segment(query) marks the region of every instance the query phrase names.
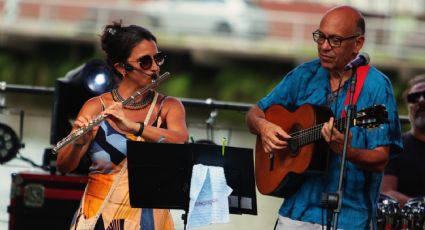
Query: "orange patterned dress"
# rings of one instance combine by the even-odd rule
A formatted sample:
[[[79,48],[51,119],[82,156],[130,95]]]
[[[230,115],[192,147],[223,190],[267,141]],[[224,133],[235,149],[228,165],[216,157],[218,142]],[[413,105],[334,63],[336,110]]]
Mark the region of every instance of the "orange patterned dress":
[[[103,121],[100,126],[95,138],[90,147],[88,153],[91,159],[92,164],[89,170],[88,182],[84,196],[80,208],[77,212],[73,221],[71,229],[76,229],[76,223],[79,216],[83,214],[86,219],[90,218],[96,215],[111,187],[123,167],[126,166],[127,140],[132,137],[127,137],[117,131],[107,122]],[[115,187],[108,201],[104,207],[94,229],[132,229],[151,230],[170,230],[174,229],[174,225],[169,209],[151,209],[131,208],[129,200],[128,177],[126,167]]]

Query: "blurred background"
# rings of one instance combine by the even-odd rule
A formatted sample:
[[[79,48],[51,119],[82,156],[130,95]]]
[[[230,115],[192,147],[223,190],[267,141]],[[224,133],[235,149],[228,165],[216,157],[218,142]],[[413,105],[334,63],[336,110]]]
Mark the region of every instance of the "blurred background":
[[[159,91],[181,98],[186,105],[190,134],[193,140],[209,140],[219,144],[224,136],[230,146],[249,148],[255,148],[255,137],[247,132],[244,121],[245,112],[249,106],[255,103],[278,83],[287,72],[297,65],[316,56],[316,47],[311,34],[318,26],[322,14],[329,8],[339,4],[350,4],[360,9],[366,17],[366,43],[363,50],[368,53],[372,63],[391,78],[397,99],[400,114],[404,119],[407,112],[402,93],[408,80],[417,74],[425,72],[425,2],[421,0],[383,0],[379,1],[355,0],[339,1],[331,0],[169,0],[0,0],[0,123],[9,126],[19,142],[17,153],[0,165],[0,229],[7,229],[9,218],[8,208],[11,198],[11,174],[23,171],[36,171],[47,164],[44,153],[56,143],[60,129],[75,112],[71,107],[78,107],[81,100],[81,91],[62,91],[66,98],[65,108],[58,108],[58,78],[64,82],[81,79],[92,61],[104,58],[99,45],[99,37],[104,25],[121,20],[127,25],[135,24],[147,27],[157,36],[160,49],[168,55],[162,70],[171,72],[171,78],[160,86]],[[231,223],[211,226],[207,229],[272,229],[281,200],[257,194],[258,215],[231,215]],[[182,229],[179,211],[174,211],[177,229]]]

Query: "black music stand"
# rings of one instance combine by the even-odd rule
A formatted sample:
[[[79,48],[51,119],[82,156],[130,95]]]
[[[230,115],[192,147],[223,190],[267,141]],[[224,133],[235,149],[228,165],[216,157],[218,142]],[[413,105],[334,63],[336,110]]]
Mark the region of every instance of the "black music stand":
[[[225,147],[224,155],[222,155],[222,146],[206,144],[176,144],[127,141],[128,174],[129,186],[130,203],[132,207],[145,208],[180,209],[186,211],[182,218],[186,227],[187,215],[189,207],[189,196],[192,171],[193,165],[200,164],[211,166],[219,166],[223,167],[227,183],[233,190],[229,198],[229,212],[232,214],[246,214],[257,215],[257,208],[255,184],[254,172],[253,153],[253,149],[230,147]]]

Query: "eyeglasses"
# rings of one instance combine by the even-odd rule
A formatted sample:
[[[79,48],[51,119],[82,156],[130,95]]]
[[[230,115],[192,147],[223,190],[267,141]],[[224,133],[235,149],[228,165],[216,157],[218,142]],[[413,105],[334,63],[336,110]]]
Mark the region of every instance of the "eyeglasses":
[[[323,33],[318,30],[316,30],[316,31],[312,33],[314,41],[320,45],[321,45],[327,40],[331,47],[336,48],[341,46],[342,41],[351,39],[356,38],[360,36],[359,34],[346,37],[343,37],[332,35],[328,37]]]
[[[153,56],[147,55],[141,57],[135,62],[139,63],[140,67],[144,70],[147,70],[151,68],[154,60],[158,66],[159,66],[163,65],[166,57],[165,53],[159,52]],[[130,60],[129,62],[131,62]]]
[[[421,95],[425,100],[425,91],[421,91],[423,92],[419,92],[409,93],[407,96],[407,102],[410,103],[415,103],[419,102]]]

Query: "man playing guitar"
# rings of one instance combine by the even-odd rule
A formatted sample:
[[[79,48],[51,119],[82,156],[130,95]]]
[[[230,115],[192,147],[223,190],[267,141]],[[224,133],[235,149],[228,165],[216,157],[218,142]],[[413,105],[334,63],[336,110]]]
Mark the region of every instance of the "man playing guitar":
[[[283,79],[270,93],[251,108],[246,117],[248,129],[259,137],[257,143],[261,145],[261,149],[256,151],[256,176],[258,186],[259,179],[257,171],[279,172],[285,167],[301,163],[289,160],[298,156],[289,150],[293,144],[293,130],[286,130],[283,126],[269,120],[266,112],[272,107],[281,106],[288,113],[280,118],[281,124],[296,123],[290,127],[296,127],[295,134],[305,127],[298,120],[305,116],[315,118],[309,110],[296,113],[299,108],[304,109],[305,105],[324,106],[330,109],[333,115],[320,127],[319,134],[326,143],[330,153],[326,174],[305,175],[302,183],[292,195],[286,197],[280,209],[276,229],[321,229],[327,216],[320,203],[322,194],[337,191],[341,155],[343,151],[344,133],[334,124],[334,120],[341,117],[345,107],[353,69],[347,70],[346,66],[358,55],[365,41],[365,21],[360,12],[351,6],[343,5],[331,9],[325,13],[317,30],[313,32],[313,38],[317,45],[319,58],[302,64],[287,74]],[[361,88],[357,99],[356,106],[360,109],[376,105],[385,105],[388,112],[388,121],[379,128],[370,130],[360,127],[351,127],[348,141],[346,170],[343,187],[343,194],[338,229],[370,229],[374,222],[377,201],[384,168],[390,158],[402,151],[401,135],[396,104],[390,80],[383,73],[368,65]],[[257,165],[261,157],[258,152],[265,152],[264,157],[271,163],[266,168]],[[297,114],[290,118],[291,112]],[[260,178],[267,181],[272,178]]]

